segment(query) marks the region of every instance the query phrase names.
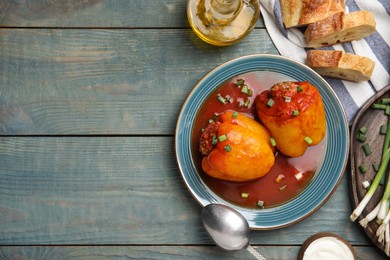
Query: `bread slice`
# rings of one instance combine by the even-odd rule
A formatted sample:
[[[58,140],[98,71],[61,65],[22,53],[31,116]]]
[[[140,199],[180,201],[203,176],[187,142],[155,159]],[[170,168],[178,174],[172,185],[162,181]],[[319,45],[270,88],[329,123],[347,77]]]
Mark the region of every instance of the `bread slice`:
[[[282,13],[282,19],[284,23],[286,28],[294,27],[298,26],[302,26],[317,22],[329,16],[333,15],[337,13],[344,12],[345,5],[343,0],[280,0],[281,9]]]
[[[318,22],[308,25],[308,26],[304,34],[308,47],[318,47],[332,45],[339,43],[347,42],[363,38],[375,32],[376,22],[373,13],[363,10],[347,14],[338,13],[333,15]]]
[[[366,57],[348,53],[336,50],[309,50],[307,53],[307,57],[306,64],[313,69],[322,76],[326,76],[356,82],[369,80],[372,74],[375,64],[375,62],[370,59]]]

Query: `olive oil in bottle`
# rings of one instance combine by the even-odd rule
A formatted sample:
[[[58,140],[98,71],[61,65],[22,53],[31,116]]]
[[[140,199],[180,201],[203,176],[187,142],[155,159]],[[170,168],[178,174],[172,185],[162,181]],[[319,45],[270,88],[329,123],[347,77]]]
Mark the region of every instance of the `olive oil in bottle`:
[[[188,0],[187,7],[187,14],[190,25],[196,34],[203,40],[208,43],[218,46],[227,46],[238,42],[250,33],[256,24],[260,13],[258,0]]]

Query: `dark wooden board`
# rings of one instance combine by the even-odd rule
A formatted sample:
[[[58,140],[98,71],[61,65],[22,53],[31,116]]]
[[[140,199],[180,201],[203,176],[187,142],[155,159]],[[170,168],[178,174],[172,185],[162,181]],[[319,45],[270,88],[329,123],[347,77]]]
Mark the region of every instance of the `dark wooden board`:
[[[387,86],[370,99],[364,104],[354,120],[351,131],[351,147],[350,151],[351,173],[351,178],[352,200],[353,208],[356,208],[359,203],[367,193],[368,189],[364,188],[362,184],[367,179],[371,184],[376,174],[372,166],[373,162],[379,164],[381,160],[383,144],[385,136],[380,134],[380,126],[387,123],[387,117],[383,110],[375,109],[371,108],[373,103],[379,103],[382,98],[390,97],[390,86]],[[380,200],[384,191],[385,185],[380,185],[360,217],[355,221],[358,222],[371,211],[373,210]],[[370,222],[366,229],[362,227],[365,233],[368,237],[380,250],[384,251],[384,245],[378,242],[375,234],[377,229],[380,226],[374,221]],[[363,143],[357,140],[357,137],[360,127],[367,127],[366,139]],[[366,156],[362,147],[365,142],[371,146],[372,154]],[[361,173],[359,167],[363,164],[366,166],[367,172]]]

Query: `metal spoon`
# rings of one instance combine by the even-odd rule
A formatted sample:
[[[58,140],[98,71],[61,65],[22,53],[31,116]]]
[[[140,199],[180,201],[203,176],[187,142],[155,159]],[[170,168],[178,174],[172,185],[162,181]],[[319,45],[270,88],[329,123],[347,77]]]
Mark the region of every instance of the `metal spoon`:
[[[256,259],[265,260],[266,258],[255,250],[249,243],[250,233],[249,225],[245,218],[237,211],[227,206],[219,204],[209,204],[202,209],[201,217],[204,227],[216,244],[223,249],[231,251],[234,250],[247,249]]]

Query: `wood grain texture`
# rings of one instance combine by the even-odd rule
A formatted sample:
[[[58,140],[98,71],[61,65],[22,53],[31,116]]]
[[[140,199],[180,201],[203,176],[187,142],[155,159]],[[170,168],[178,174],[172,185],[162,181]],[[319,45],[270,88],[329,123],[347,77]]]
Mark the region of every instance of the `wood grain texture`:
[[[0,137],[0,211],[2,215],[0,219],[0,244],[6,245],[69,244],[192,244],[210,243],[199,218],[200,208],[185,187],[175,163],[173,137],[152,137],[148,138],[128,137]],[[333,197],[317,212],[307,219],[293,226],[279,230],[271,231],[252,232],[252,242],[262,244],[294,244],[301,243],[313,233],[324,231],[334,232],[342,236],[354,244],[367,244],[365,237],[360,235],[360,229],[348,220],[350,212],[347,184],[344,180]]]
[[[372,103],[380,104],[382,98],[389,98],[390,94],[390,86],[388,86],[371,98],[364,104],[354,120],[351,131],[351,154],[350,158],[351,166],[351,180],[353,204],[356,207],[366,194],[368,189],[364,188],[362,184],[365,180],[371,184],[376,176],[376,172],[372,165],[375,164],[380,165],[384,147],[385,135],[380,134],[380,129],[381,125],[388,126],[388,117],[385,113],[385,110],[372,108]],[[382,198],[385,188],[385,180],[382,185],[380,184],[360,217],[355,222],[359,221],[375,208]],[[384,245],[378,241],[376,234],[379,224],[372,220],[364,230],[368,238],[372,239],[373,243],[377,244],[377,247],[384,251]],[[368,131],[363,135],[367,138],[363,143],[356,138],[364,126]],[[372,153],[367,155],[362,148],[364,144],[368,144]],[[362,173],[360,169],[361,164],[366,167],[366,172]]]
[[[66,247],[50,246],[19,247],[13,246],[4,246],[0,248],[0,259],[35,259],[44,260],[59,259],[57,260],[72,259],[94,260],[97,259],[168,259],[166,260],[176,259],[254,259],[247,250],[236,251],[224,251],[214,246],[119,246],[92,246],[88,247],[82,246],[72,246]],[[299,246],[286,246],[280,247],[276,250],[271,246],[254,246],[256,250],[262,253],[270,260],[295,260],[300,248]],[[387,259],[372,247],[367,247],[355,246],[354,248],[360,259],[374,259],[376,260]]]
[[[0,16],[1,26],[12,27],[77,27],[108,28],[112,27],[141,28],[149,27],[158,28],[165,28],[169,27],[178,28],[189,28],[186,12],[187,0],[171,0],[167,1],[155,0],[36,0],[32,1],[20,0],[0,0]],[[263,22],[260,18],[257,27],[263,27]]]
[[[212,47],[202,42],[189,30],[44,30],[8,29],[0,31],[0,134],[42,135],[129,134],[173,134],[178,114],[185,99],[192,88],[209,71],[220,64],[237,57],[256,53],[277,53],[265,30],[257,29],[244,41],[236,45],[224,48]]]

